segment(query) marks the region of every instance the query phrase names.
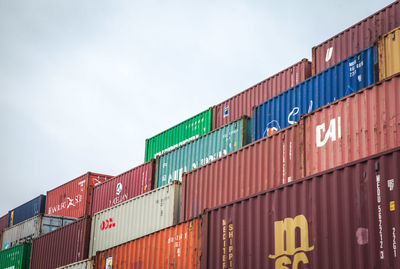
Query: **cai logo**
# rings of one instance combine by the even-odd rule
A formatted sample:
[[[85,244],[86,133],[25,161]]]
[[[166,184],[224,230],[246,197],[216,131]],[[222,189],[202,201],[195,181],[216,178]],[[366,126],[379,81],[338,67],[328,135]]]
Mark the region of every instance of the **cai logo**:
[[[116,226],[115,221],[114,223],[113,218],[109,218],[104,221],[102,221],[100,225],[100,229],[101,231],[106,230],[112,228]]]
[[[122,191],[122,183],[118,183],[116,189],[116,195],[119,195]]]

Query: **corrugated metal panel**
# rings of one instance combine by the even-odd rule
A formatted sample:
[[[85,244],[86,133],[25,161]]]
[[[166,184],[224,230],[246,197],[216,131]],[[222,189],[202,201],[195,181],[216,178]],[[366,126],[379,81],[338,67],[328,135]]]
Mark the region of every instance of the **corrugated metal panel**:
[[[253,141],[257,140],[290,125],[299,120],[300,115],[305,114],[354,92],[367,86],[374,82],[374,73],[373,48],[371,47],[352,56],[332,67],[314,76],[302,83],[286,91],[279,95],[268,100],[254,109],[252,120],[252,131]]]
[[[32,240],[32,248],[30,268],[33,269],[51,269],[62,266],[88,258],[88,253],[90,237],[90,226],[91,224],[90,217],[86,218],[82,218],[77,221],[46,234]]]
[[[166,130],[161,133],[146,140],[145,149],[145,162],[157,157],[158,156],[166,153],[211,131],[212,129],[212,108],[209,109]]]
[[[111,178],[111,176],[89,172],[54,189],[47,192],[46,210],[46,214],[53,215],[57,215],[78,218],[91,214],[91,206],[93,186],[100,184]]]
[[[9,215],[8,213],[4,215],[5,216],[0,217],[0,234],[2,230],[8,227],[8,217],[9,219],[8,215]]]
[[[5,269],[28,269],[29,267],[30,256],[31,250],[31,244],[29,243],[30,244],[25,244],[21,245],[1,251],[0,252],[0,268]]]
[[[92,214],[100,211],[147,192],[153,189],[154,185],[155,169],[155,159],[148,162],[123,173],[93,188],[92,209]]]
[[[257,106],[266,100],[298,84],[311,76],[311,62],[306,59],[304,59],[299,62],[276,74],[264,80],[242,92],[232,97],[213,107],[213,129],[221,127],[244,116],[251,116],[253,106]]]
[[[373,45],[380,35],[385,34],[396,27],[400,26],[400,5],[399,1],[395,1],[395,2],[338,34],[324,42],[312,48],[312,74],[314,75],[328,68],[361,50]]]
[[[174,182],[163,187],[156,189],[112,207],[96,213],[93,216],[89,257],[95,256],[97,251],[101,251],[118,245],[173,225],[177,223],[179,219],[179,208],[180,190],[181,186],[180,182]]]
[[[17,224],[3,231],[2,242],[1,249],[6,249],[22,243],[31,242],[32,239],[66,225],[75,221],[77,219],[57,216],[53,216],[45,215],[40,214],[40,215],[34,217]]]
[[[301,121],[300,123],[291,126],[274,135],[255,142],[197,169],[191,171],[183,175],[182,188],[181,220],[186,220],[199,215],[207,208],[211,208],[276,186],[304,176],[304,127]]]
[[[24,204],[10,211],[9,212],[9,217],[8,226],[10,227],[28,219],[39,214],[44,213],[45,209],[46,196],[42,195],[41,195]]]
[[[324,107],[305,117],[306,144],[306,174],[310,175],[340,165],[360,159],[379,152],[400,146],[400,73],[395,76],[381,83],[371,86],[330,105]]]
[[[143,269],[162,268],[188,269],[195,268],[199,268],[200,259],[202,247],[201,246],[201,219],[194,219],[143,237],[104,251],[97,253],[95,260],[96,268],[100,269],[109,268],[139,268]]]
[[[157,158],[157,165],[156,188],[163,186],[175,180],[182,180],[182,176],[183,172],[188,172],[200,166],[210,162],[242,147],[250,142],[250,124],[248,116],[211,132],[177,149]]]
[[[397,248],[400,226],[400,216],[398,208],[400,200],[400,147],[393,151],[316,175],[261,194],[232,203],[210,211],[203,223],[202,244],[207,244],[208,249],[202,253],[202,268],[373,268],[400,268]]]
[[[379,80],[382,80],[399,72],[400,72],[400,26],[389,33],[379,38],[378,43],[377,41],[378,53],[379,76]]]
[[[70,264],[65,266],[59,267],[56,269],[92,269],[93,267],[93,261],[88,259],[82,261]]]

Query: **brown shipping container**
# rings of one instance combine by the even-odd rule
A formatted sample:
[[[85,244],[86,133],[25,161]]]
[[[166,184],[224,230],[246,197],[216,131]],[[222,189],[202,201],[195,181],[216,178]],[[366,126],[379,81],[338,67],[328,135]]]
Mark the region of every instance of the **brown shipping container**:
[[[306,175],[311,175],[315,173],[366,157],[370,155],[400,146],[400,73],[380,83],[375,84],[326,106],[319,109],[309,114],[304,118],[306,134],[305,153]]]
[[[270,98],[296,85],[311,76],[311,63],[306,59],[304,59],[299,62],[253,86],[244,91],[213,107],[213,130],[234,121],[246,115],[252,117],[252,107],[260,104]]]
[[[89,216],[78,220],[75,222],[60,228],[37,238],[33,239],[32,244],[30,269],[51,269],[79,261],[87,258],[89,249],[90,234],[91,220]]]
[[[0,242],[2,242],[2,234],[4,229],[8,227],[8,213],[4,215],[5,216],[0,217]],[[1,245],[0,248],[1,250]]]
[[[377,43],[378,53],[378,80],[382,80],[399,72],[400,72],[400,27],[397,28],[386,34],[380,37]]]
[[[384,153],[332,170],[327,171],[245,199],[209,211],[203,218],[202,244],[209,247],[202,252],[201,268],[373,268],[400,268],[400,261],[397,250],[397,245],[400,235],[400,215],[398,210],[400,199],[400,147],[393,151]]]
[[[254,194],[267,189],[289,182],[294,179],[304,177],[304,125],[300,122],[285,129],[273,135],[257,141],[231,153],[210,163],[184,174],[183,176],[180,220],[183,221],[200,215],[204,209],[213,207]]]
[[[314,75],[326,69],[360,51],[374,44],[378,40],[379,36],[387,33],[400,25],[400,5],[399,1],[395,1],[395,2],[338,34],[324,42],[312,48],[312,74]]]
[[[182,268],[188,269],[193,268],[199,268],[201,252],[201,219],[197,218],[165,229],[145,236],[143,237],[101,252],[98,252],[95,258],[96,268],[102,269],[107,268],[139,268],[143,269],[162,268],[173,268],[177,269]]]
[[[78,218],[89,215],[91,211],[91,206],[93,187],[111,178],[112,176],[88,172],[85,174],[58,187],[47,192],[46,205],[46,214],[64,216]]]
[[[154,185],[155,167],[155,161],[154,159],[119,175],[105,182],[94,187],[93,190],[92,207],[91,214],[93,214],[100,211],[147,192],[153,189]]]

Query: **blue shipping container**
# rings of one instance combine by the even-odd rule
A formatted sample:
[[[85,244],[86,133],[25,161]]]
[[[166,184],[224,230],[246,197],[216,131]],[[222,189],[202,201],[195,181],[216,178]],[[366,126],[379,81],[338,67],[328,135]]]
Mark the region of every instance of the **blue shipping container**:
[[[9,227],[42,213],[45,213],[45,205],[46,197],[45,195],[41,195],[24,204],[10,211],[9,212],[9,217],[8,221]]]
[[[369,47],[308,79],[305,81],[266,101],[253,109],[252,121],[252,142],[272,134],[288,126],[297,122],[302,114],[305,114],[374,83],[374,47]]]

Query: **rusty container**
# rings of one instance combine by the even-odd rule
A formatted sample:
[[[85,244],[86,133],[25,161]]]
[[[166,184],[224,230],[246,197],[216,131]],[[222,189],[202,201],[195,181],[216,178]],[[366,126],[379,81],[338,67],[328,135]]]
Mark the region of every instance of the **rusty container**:
[[[31,260],[30,269],[51,269],[63,266],[72,263],[80,261],[88,257],[90,234],[91,220],[89,216],[78,220],[77,221],[46,234],[32,240]]]
[[[302,121],[289,127],[273,135],[257,141],[214,161],[189,172],[183,174],[180,221],[199,216],[204,209],[213,207],[254,194],[261,191],[292,181],[305,175],[304,166],[304,127]]]
[[[304,59],[299,62],[272,76],[241,92],[213,107],[213,129],[219,128],[244,116],[252,116],[252,107],[260,104],[270,98],[298,84],[311,76],[311,62],[306,59]]]
[[[400,146],[400,72],[398,74],[382,82],[375,84],[326,106],[319,109],[309,114],[304,118],[306,134],[305,137],[305,155],[306,175],[310,175],[328,169],[396,147]]]
[[[125,201],[149,191],[153,189],[155,176],[155,161],[154,159],[127,171],[105,182],[94,187],[93,191],[91,215],[95,213]]]
[[[379,69],[378,67],[379,80],[382,80],[399,72],[400,72],[400,27],[399,27],[380,37],[377,43],[378,57],[378,63]]]
[[[400,25],[400,5],[399,1],[396,1],[391,4],[352,26],[345,30],[330,38],[324,42],[312,48],[312,74],[314,75],[328,68],[354,54],[374,44],[380,36],[387,33]]]
[[[203,219],[202,244],[208,247],[202,251],[201,268],[359,268],[400,268],[399,250],[397,246],[400,234],[400,212],[399,208],[400,198],[400,148],[354,162],[289,184],[210,210]]]
[[[46,214],[51,215],[55,215],[79,218],[85,216],[90,215],[93,187],[104,182],[112,177],[112,176],[89,172],[60,186],[47,192],[46,207]]]
[[[7,228],[8,227],[8,223],[9,219],[8,213],[4,215],[5,216],[0,217],[0,243],[2,239],[2,236],[3,230]]]
[[[162,268],[188,269],[200,268],[200,258],[202,249],[201,244],[201,219],[197,218],[145,236],[140,238],[97,253],[96,257],[94,258],[96,267],[100,269],[109,268],[139,268],[143,269]]]

